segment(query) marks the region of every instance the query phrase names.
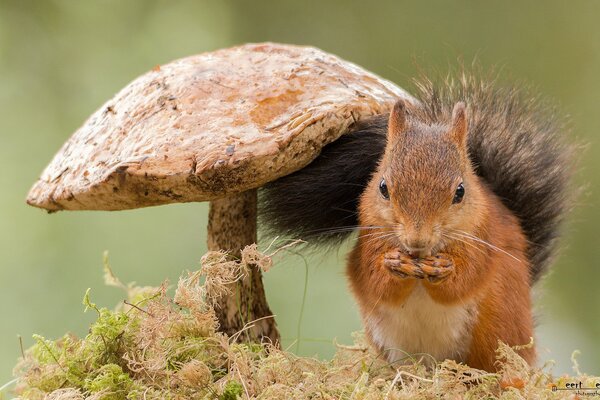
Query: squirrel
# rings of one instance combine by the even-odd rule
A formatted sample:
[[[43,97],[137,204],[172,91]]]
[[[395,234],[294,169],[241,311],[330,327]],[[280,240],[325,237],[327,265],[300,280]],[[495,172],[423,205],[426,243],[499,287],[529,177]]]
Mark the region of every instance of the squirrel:
[[[483,370],[495,371],[498,340],[518,348],[519,353],[530,365],[536,361],[534,345],[525,346],[534,336],[531,294],[532,285],[544,274],[554,255],[563,220],[572,203],[573,147],[563,139],[564,122],[553,107],[523,88],[500,86],[496,79],[485,80],[463,72],[457,78],[449,77],[438,83],[426,78],[416,81],[416,101],[398,100],[389,114],[378,115],[358,123],[339,139],[325,147],[319,157],[305,168],[271,183],[260,193],[259,216],[270,233],[303,238],[310,243],[336,245],[354,231],[358,232],[357,240],[347,259],[347,274],[352,292],[357,301],[368,341],[391,362],[398,362],[413,354],[428,354],[440,361],[449,358]]]

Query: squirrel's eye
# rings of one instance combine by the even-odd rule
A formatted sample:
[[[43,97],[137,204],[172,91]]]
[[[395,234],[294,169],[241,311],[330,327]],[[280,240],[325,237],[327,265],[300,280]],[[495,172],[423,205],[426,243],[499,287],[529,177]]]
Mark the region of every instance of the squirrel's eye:
[[[382,196],[386,199],[389,199],[389,194],[387,185],[384,178],[380,181],[379,188],[380,192]]]
[[[463,183],[460,183],[457,188],[452,202],[454,204],[460,203],[463,199],[465,193],[465,189]]]

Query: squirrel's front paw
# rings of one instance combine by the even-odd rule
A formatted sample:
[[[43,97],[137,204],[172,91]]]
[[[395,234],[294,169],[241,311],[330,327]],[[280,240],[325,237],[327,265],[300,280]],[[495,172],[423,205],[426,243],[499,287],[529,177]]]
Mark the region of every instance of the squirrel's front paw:
[[[398,250],[393,250],[385,253],[383,262],[385,267],[393,274],[403,278],[409,278],[409,277],[421,279],[425,278],[425,274],[415,258],[414,258],[409,255]]]
[[[438,283],[443,281],[449,276],[453,269],[453,264],[450,258],[442,253],[434,256],[423,258],[414,258],[407,254],[397,250],[385,253],[384,258],[384,266],[390,270],[393,274],[403,278],[410,277],[420,279],[426,279],[432,283]]]
[[[439,283],[446,279],[453,272],[453,263],[450,257],[445,254],[441,253],[434,256],[423,258],[418,260],[419,265],[430,283]]]

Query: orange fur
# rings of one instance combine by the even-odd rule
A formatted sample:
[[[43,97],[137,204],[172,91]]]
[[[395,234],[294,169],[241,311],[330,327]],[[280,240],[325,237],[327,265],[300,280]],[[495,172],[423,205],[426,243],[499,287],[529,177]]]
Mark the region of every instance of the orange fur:
[[[458,103],[449,126],[427,126],[397,113],[406,113],[403,105],[395,107],[390,117],[390,130],[385,154],[379,167],[361,198],[359,209],[360,226],[374,228],[361,231],[357,244],[349,256],[347,270],[352,290],[358,302],[368,337],[379,350],[386,351],[383,344],[396,339],[386,337],[396,329],[412,329],[388,316],[398,309],[398,315],[408,312],[403,307],[421,285],[432,302],[456,311],[457,319],[465,327],[447,332],[422,332],[422,336],[403,338],[399,331],[400,343],[406,343],[427,354],[429,342],[441,354],[457,354],[457,360],[493,372],[498,339],[512,346],[528,344],[533,333],[530,294],[530,264],[526,257],[527,241],[517,219],[473,172],[466,149],[466,111],[464,105]],[[406,268],[394,268],[408,261],[389,258],[390,252],[410,253],[413,260]],[[454,190],[461,181],[467,189],[464,199],[459,205],[452,202]],[[427,274],[441,272],[439,265],[451,265],[449,274],[437,282]],[[528,363],[534,363],[535,349],[529,348],[519,351]],[[381,195],[379,186],[383,178],[387,184],[390,195],[388,199]],[[399,270],[406,272],[412,269],[419,273],[415,276],[397,275]],[[416,326],[428,326],[427,313]],[[448,335],[448,341],[436,340],[436,335]],[[446,345],[457,349],[439,349]],[[431,326],[436,326],[437,321],[431,321]]]

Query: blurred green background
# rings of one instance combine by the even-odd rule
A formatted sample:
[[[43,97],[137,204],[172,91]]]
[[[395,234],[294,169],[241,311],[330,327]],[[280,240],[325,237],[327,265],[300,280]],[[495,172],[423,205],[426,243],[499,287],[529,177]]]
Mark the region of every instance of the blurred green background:
[[[27,347],[34,332],[54,338],[69,330],[83,336],[93,315],[83,314],[81,298],[89,286],[95,302],[109,307],[122,300],[122,292],[103,286],[101,264],[103,251],[109,249],[113,268],[123,280],[156,285],[167,277],[174,281],[184,269],[196,268],[205,249],[206,204],[175,205],[124,212],[66,212],[50,215],[25,205],[25,194],[59,147],[94,110],[135,77],[157,65],[177,58],[245,42],[272,41],[314,45],[361,65],[406,88],[416,72],[415,59],[426,68],[444,69],[461,55],[467,61],[477,56],[484,66],[502,65],[513,78],[529,80],[572,116],[573,135],[589,145],[582,158],[578,181],[586,187],[563,241],[563,252],[544,285],[537,288],[536,301],[541,360],[556,359],[556,372],[570,372],[572,349],[583,350],[579,360],[584,371],[600,375],[600,289],[600,193],[600,159],[593,156],[598,152],[600,124],[598,106],[600,99],[600,1],[487,1],[379,1],[133,1],[0,1],[0,294],[0,385],[11,379],[11,369],[20,353],[17,335],[21,334]],[[350,332],[361,329],[355,305],[346,287],[343,266],[345,248],[336,253],[311,255],[306,305],[299,352],[328,358],[334,350],[333,341],[350,342]],[[301,258],[291,256],[266,275],[267,292],[287,346],[296,338],[305,272]]]

